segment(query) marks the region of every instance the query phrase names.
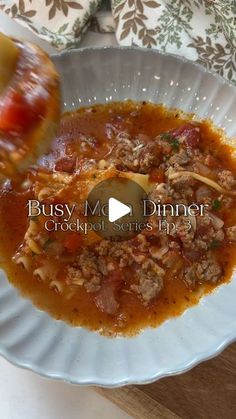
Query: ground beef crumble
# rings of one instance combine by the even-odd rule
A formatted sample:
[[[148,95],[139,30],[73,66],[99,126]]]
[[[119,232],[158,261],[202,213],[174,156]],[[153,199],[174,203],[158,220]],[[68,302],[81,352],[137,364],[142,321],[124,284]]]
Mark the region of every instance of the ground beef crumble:
[[[160,149],[157,143],[154,141],[151,143],[146,144],[142,143],[138,140],[134,141],[126,138],[119,142],[116,147],[115,154],[116,158],[115,163],[116,168],[120,170],[128,170],[145,174],[149,172],[152,168],[158,166],[160,161],[159,157],[160,155]]]
[[[201,284],[206,282],[207,283],[209,282],[214,284],[219,280],[222,274],[222,269],[218,262],[212,254],[203,257],[203,259],[199,262],[194,263],[189,267],[187,267],[184,273],[184,280],[189,288],[194,289],[197,283]]]
[[[229,190],[236,186],[236,182],[232,174],[229,170],[223,170],[218,173],[219,184],[220,183],[225,189]]]
[[[226,232],[227,238],[231,241],[236,241],[236,225],[231,227],[226,228]]]
[[[162,268],[151,259],[147,259],[142,265],[137,274],[139,282],[138,284],[132,284],[130,288],[132,291],[136,292],[143,302],[144,305],[149,305],[150,301],[157,297],[162,289],[164,284],[163,279],[165,272]]]
[[[85,249],[77,258],[73,265],[68,268],[67,283],[73,285],[83,285],[87,291],[92,293],[97,292],[100,288],[103,272],[95,254]]]

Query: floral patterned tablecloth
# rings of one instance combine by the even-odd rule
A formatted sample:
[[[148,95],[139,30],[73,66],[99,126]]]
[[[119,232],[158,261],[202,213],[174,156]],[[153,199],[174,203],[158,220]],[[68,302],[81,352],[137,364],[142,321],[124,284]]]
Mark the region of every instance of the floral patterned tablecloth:
[[[156,48],[163,51],[182,55],[191,60],[196,61],[204,65],[209,69],[217,72],[221,75],[236,83],[236,0],[110,0],[103,0],[103,7],[98,11],[101,6],[101,0],[0,0],[0,9],[33,31],[59,49],[70,48],[78,46],[82,36],[89,26],[94,30],[99,32],[116,32],[116,37],[120,45],[134,45],[151,48]]]
[[[181,54],[187,58],[203,64],[209,69],[217,71],[220,75],[224,76],[236,83],[236,2],[228,0],[170,0],[166,1],[158,0],[113,0],[113,9],[116,26],[116,32],[117,38],[120,44],[125,45],[135,44],[141,46],[153,47],[166,52]]]

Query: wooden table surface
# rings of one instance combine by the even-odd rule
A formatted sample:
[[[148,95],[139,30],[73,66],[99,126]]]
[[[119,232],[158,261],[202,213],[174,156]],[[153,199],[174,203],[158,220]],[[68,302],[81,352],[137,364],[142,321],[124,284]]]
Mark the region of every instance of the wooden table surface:
[[[128,386],[117,389],[105,389],[97,388],[97,391],[115,403],[134,418],[143,419],[175,419],[179,418],[188,419],[236,419],[236,343],[234,343],[219,356],[203,363],[186,373],[179,375],[162,379],[152,384],[140,386]]]

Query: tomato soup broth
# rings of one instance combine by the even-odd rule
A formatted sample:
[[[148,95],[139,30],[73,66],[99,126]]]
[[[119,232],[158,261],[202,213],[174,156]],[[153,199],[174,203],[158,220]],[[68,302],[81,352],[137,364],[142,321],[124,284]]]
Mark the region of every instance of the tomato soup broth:
[[[30,298],[35,305],[51,314],[54,318],[63,320],[74,326],[83,326],[107,335],[134,335],[145,327],[155,327],[170,317],[179,315],[187,308],[199,302],[202,295],[213,291],[217,286],[230,280],[235,265],[236,247],[236,204],[235,185],[236,165],[233,148],[224,142],[222,133],[214,128],[209,121],[196,122],[192,116],[187,116],[176,110],[169,110],[159,104],[127,102],[93,106],[64,114],[61,120],[59,131],[48,154],[41,156],[36,167],[31,168],[23,180],[15,181],[6,180],[1,186],[0,211],[0,237],[1,265],[6,272],[9,280],[25,297]],[[178,226],[175,232],[168,234],[155,228],[151,231],[142,231],[130,240],[112,243],[92,233],[85,238],[80,232],[47,232],[44,227],[44,217],[28,217],[28,201],[35,198],[45,203],[77,203],[78,211],[85,196],[89,182],[97,176],[102,180],[109,177],[111,173],[132,178],[138,174],[151,186],[148,192],[150,199],[163,203],[205,204],[209,207],[203,217],[189,217],[191,231],[184,231],[180,217],[167,216]]]

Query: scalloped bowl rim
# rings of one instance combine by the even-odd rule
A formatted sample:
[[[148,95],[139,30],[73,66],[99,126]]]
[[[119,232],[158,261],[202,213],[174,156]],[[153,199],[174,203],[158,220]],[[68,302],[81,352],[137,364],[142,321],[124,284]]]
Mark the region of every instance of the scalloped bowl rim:
[[[92,385],[110,388],[118,387],[130,384],[147,384],[164,377],[180,374],[188,371],[200,363],[219,355],[225,348],[236,340],[236,328],[231,332],[219,337],[217,341],[204,352],[196,352],[194,356],[189,356],[183,364],[181,363],[172,369],[170,368],[164,371],[154,371],[152,376],[148,375],[140,379],[137,377],[127,377],[120,379],[113,378],[110,380],[99,378],[94,374],[94,378],[71,378],[70,375],[62,372],[52,372],[41,367],[35,362],[31,361],[27,362],[12,353],[11,348],[9,349],[2,344],[0,335],[0,355],[13,364],[24,369],[33,371],[43,377],[63,381],[72,384],[78,384],[84,386],[88,386]],[[235,85],[229,81],[224,79],[219,75],[208,70],[196,62],[191,61],[181,56],[175,54],[171,54],[160,51],[147,49],[138,47],[111,47],[100,47],[96,48],[88,47],[64,51],[58,54],[53,54],[52,58],[56,60],[75,54],[86,53],[92,51],[137,51],[138,53],[151,54],[164,57],[172,57],[180,62],[188,64],[197,69],[199,72],[207,74],[218,80],[221,85],[227,85],[231,87],[236,91]],[[42,312],[45,316],[49,316],[36,307],[33,308],[38,312]],[[64,321],[52,319],[57,323],[64,323]],[[174,319],[168,319],[164,324],[171,322]],[[89,332],[96,335],[98,332]],[[206,296],[201,301],[205,302]],[[156,329],[147,329],[151,331]],[[187,312],[185,311],[180,317]],[[193,310],[191,308],[186,311]]]

